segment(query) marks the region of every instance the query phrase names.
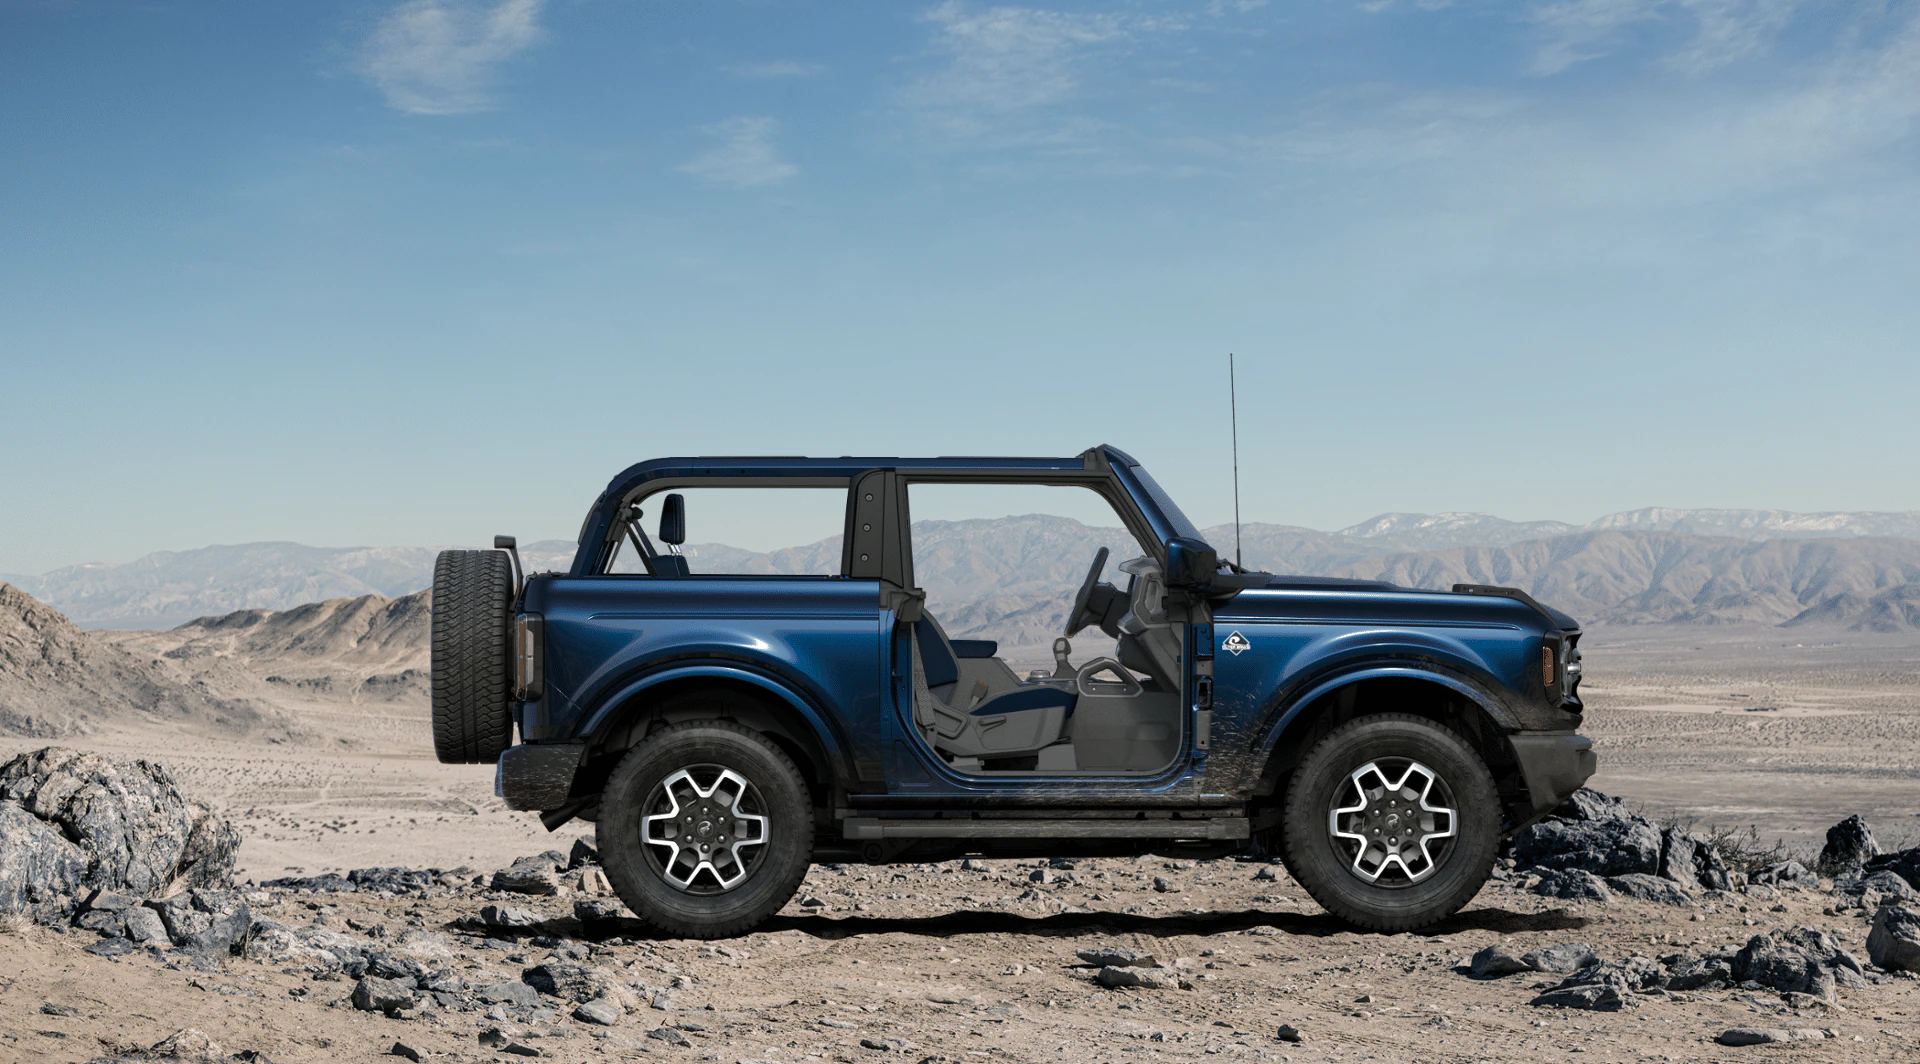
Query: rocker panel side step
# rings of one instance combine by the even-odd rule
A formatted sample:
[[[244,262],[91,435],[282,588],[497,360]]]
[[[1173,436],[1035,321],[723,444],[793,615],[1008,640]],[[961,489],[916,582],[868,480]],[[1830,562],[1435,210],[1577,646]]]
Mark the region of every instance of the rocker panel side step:
[[[1149,819],[997,819],[921,818],[898,820],[853,817],[843,820],[843,838],[856,841],[929,838],[1006,838],[1029,839],[1103,838],[1141,838],[1195,840],[1237,840],[1250,838],[1249,819],[1238,817],[1180,820],[1163,818]]]

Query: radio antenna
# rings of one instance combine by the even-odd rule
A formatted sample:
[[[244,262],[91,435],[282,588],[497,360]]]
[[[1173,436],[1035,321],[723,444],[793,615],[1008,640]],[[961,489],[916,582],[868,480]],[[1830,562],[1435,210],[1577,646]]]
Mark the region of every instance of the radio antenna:
[[[1230,419],[1232,439],[1232,454],[1235,530],[1235,570],[1244,572],[1242,561],[1240,503],[1237,454],[1237,385],[1234,368],[1234,355],[1230,351],[1229,356],[1230,384]]]

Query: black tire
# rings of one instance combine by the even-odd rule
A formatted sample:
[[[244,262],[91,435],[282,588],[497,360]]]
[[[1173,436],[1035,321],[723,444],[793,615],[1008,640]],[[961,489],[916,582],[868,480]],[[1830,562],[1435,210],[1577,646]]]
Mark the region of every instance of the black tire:
[[[725,720],[695,720],[671,725],[650,735],[623,757],[609,778],[601,801],[596,840],[605,872],[621,899],[640,920],[673,937],[707,939],[745,934],[759,925],[790,901],[811,864],[814,819],[811,799],[802,775],[792,760],[761,733]],[[681,851],[644,842],[649,810],[679,807],[667,784],[685,769],[718,794],[729,794],[728,785],[710,783],[714,769],[728,769],[756,789],[757,812],[766,818],[764,845],[747,847],[743,863],[718,871],[693,873],[684,887],[669,881],[668,873],[685,871],[683,864],[666,867]],[[720,888],[720,874],[744,873],[736,885]]]
[[[501,551],[448,550],[440,552],[435,563],[431,612],[431,705],[435,752],[440,762],[454,764],[494,763],[512,743],[510,646],[513,575],[507,556]]]
[[[1389,932],[1420,930],[1452,915],[1473,898],[1488,879],[1497,853],[1501,811],[1492,775],[1474,748],[1450,729],[1428,719],[1401,713],[1362,717],[1337,727],[1315,745],[1295,769],[1287,794],[1284,816],[1284,860],[1289,871],[1328,912],[1360,928]],[[1454,837],[1435,840],[1395,865],[1378,850],[1334,836],[1334,808],[1365,801],[1366,812],[1341,814],[1341,824],[1362,834],[1402,832],[1392,840],[1397,846],[1406,835],[1408,814],[1423,815],[1402,798],[1406,790],[1425,791],[1425,775],[1403,773],[1412,762],[1432,771],[1436,787],[1450,793],[1443,803],[1455,811]],[[1380,788],[1380,797],[1369,800],[1351,783],[1354,772],[1379,764],[1388,778],[1409,780],[1411,785],[1400,793]],[[1446,818],[1427,814],[1427,823],[1440,828]],[[1415,839],[1438,833],[1417,829]]]

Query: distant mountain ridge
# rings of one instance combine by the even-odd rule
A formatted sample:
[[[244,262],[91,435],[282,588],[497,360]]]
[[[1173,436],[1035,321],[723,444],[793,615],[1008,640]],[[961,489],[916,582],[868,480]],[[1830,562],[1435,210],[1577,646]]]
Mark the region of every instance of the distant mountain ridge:
[[[1817,607],[1835,623],[1891,624],[1908,609],[1892,591],[1915,578],[1896,579],[1911,554],[1898,544],[1920,542],[1920,512],[1803,514],[1786,511],[1645,508],[1600,518],[1583,526],[1550,521],[1516,522],[1478,513],[1385,514],[1334,532],[1263,523],[1243,524],[1239,536],[1247,566],[1309,575],[1358,575],[1435,588],[1452,581],[1519,583],[1585,618],[1706,623],[1746,620],[1786,623]],[[428,586],[436,547],[323,548],[283,542],[228,545],[153,554],[129,563],[78,565],[34,577],[4,577],[87,628],[160,628],[240,610],[287,610],[309,602],[374,595],[398,599]],[[1118,559],[1132,553],[1119,529],[1093,529],[1065,519],[1030,515],[973,521],[915,523],[922,546],[916,577],[935,594],[996,615],[1033,614],[1026,593],[1080,577],[1095,548],[1107,544]],[[763,553],[715,544],[689,546],[695,569],[780,573],[829,571],[838,566],[839,538]],[[576,547],[570,541],[548,539],[521,547],[529,571],[567,568]],[[1231,556],[1235,529],[1225,524],[1204,531],[1217,548]],[[1789,558],[1811,566],[1808,576],[1776,571]],[[1815,550],[1857,540],[1880,544],[1851,550]]]

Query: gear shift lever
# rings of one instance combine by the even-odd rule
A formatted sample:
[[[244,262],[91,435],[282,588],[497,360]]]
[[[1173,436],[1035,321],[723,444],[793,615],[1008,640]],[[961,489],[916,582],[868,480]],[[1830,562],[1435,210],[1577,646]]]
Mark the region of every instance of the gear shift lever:
[[[1070,640],[1064,637],[1058,637],[1053,641],[1052,648],[1055,664],[1053,679],[1060,680],[1073,679],[1076,675],[1076,671],[1069,662],[1069,655],[1072,648]]]

